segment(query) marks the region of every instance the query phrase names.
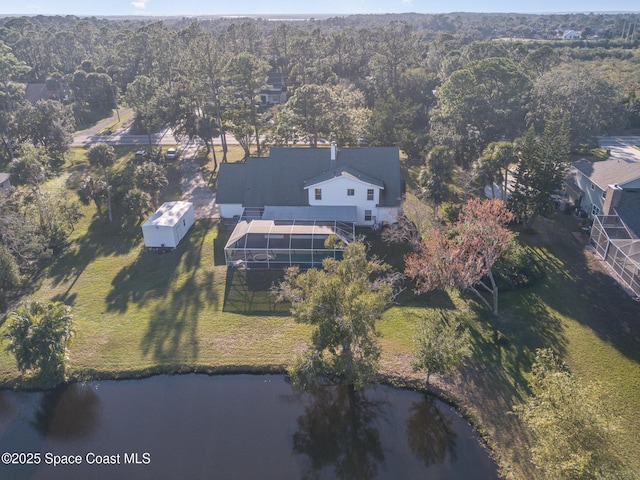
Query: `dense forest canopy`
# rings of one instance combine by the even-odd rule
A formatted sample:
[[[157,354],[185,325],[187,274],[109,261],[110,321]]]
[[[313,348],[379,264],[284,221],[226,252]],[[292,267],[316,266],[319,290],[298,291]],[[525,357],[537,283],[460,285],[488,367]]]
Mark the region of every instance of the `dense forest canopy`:
[[[77,126],[89,124],[121,103],[134,107],[138,132],[149,134],[161,125],[171,125],[178,133],[209,142],[230,133],[240,142],[249,156],[251,143],[270,142],[274,144],[308,143],[315,146],[320,138],[335,140],[342,144],[398,145],[410,156],[421,156],[439,144],[451,148],[458,165],[470,165],[490,142],[515,139],[533,124],[539,130],[556,108],[570,117],[572,144],[586,143],[594,135],[640,126],[637,94],[640,80],[636,14],[581,14],[549,15],[452,13],[435,15],[410,14],[368,15],[278,21],[262,18],[84,18],[69,16],[0,17],[2,125],[0,156],[6,160],[13,158],[15,148],[26,141],[44,147],[54,158],[63,155],[72,122],[52,128],[36,116],[68,118],[61,110],[70,110]],[[288,100],[272,109],[259,108],[255,98],[267,85],[268,72],[279,74]],[[46,84],[45,98],[39,106],[24,94],[24,84]],[[579,40],[562,39],[565,31],[578,32]]]
[[[60,199],[46,199],[39,188],[66,156],[74,131],[111,114],[116,106],[130,106],[135,113],[134,130],[149,137],[162,126],[171,126],[177,135],[204,142],[209,152],[215,139],[223,144],[222,162],[226,161],[226,136],[234,136],[246,155],[260,155],[268,145],[306,144],[314,147],[323,141],[335,141],[342,145],[399,146],[409,158],[426,162],[418,181],[423,196],[438,205],[452,192],[464,190],[464,185],[450,188],[457,180],[468,183],[491,165],[492,152],[513,151],[509,161],[481,174],[497,180],[511,162],[524,162],[517,139],[539,137],[552,122],[561,122],[573,150],[589,144],[596,135],[640,130],[640,43],[637,30],[639,14],[587,14],[543,15],[454,13],[437,15],[401,14],[278,20],[262,18],[112,18],[44,16],[0,18],[0,171],[11,171],[14,180],[40,200],[30,218],[15,216],[18,199],[0,201],[0,218],[24,218],[19,238],[9,223],[0,222],[0,241],[5,257],[10,250],[24,270],[45,252],[59,252],[77,214]],[[110,205],[107,169],[101,176],[87,179],[84,198]],[[270,79],[278,84],[283,99],[265,106]],[[527,205],[525,219],[547,210],[546,200]],[[541,192],[554,191],[547,179],[539,178]],[[562,39],[567,30],[580,39]],[[54,225],[51,219],[64,219],[63,224]],[[567,159],[558,159],[561,170]]]
[[[124,100],[131,85],[142,76],[154,85],[144,103],[145,113],[136,108],[139,125],[170,124],[190,136],[214,137],[227,130],[246,140],[269,132],[274,143],[281,144],[327,136],[350,143],[365,139],[372,144],[400,144],[411,156],[444,141],[453,144],[459,163],[466,156],[476,156],[487,143],[502,138],[513,139],[530,122],[541,122],[552,108],[541,99],[557,81],[570,81],[573,70],[588,70],[594,92],[605,91],[607,101],[613,101],[616,122],[595,119],[586,132],[575,132],[576,141],[612,128],[638,126],[638,15],[592,14],[541,15],[456,13],[433,15],[412,14],[360,15],[291,21],[273,21],[262,18],[167,18],[162,20],[140,17],[107,19],[66,16],[0,17],[0,42],[3,54],[3,120],[25,118],[19,113],[24,100],[17,83],[46,83],[50,98],[71,106],[76,122],[84,125]],[[268,70],[281,73],[291,104],[267,113],[254,110],[254,96],[265,84]],[[313,117],[308,110],[300,111],[302,88],[317,95],[325,88],[323,106],[339,113],[331,118]],[[26,141],[28,126],[13,126],[19,133],[4,132],[2,157],[11,156],[9,143]],[[581,33],[581,40],[562,40],[562,33],[570,29]],[[481,75],[474,63],[482,61],[485,72]],[[494,94],[502,88],[508,89],[499,98]]]

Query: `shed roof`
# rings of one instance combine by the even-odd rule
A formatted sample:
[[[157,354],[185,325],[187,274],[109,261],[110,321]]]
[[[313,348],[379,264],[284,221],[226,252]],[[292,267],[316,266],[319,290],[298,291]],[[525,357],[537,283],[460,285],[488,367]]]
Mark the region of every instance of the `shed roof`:
[[[573,162],[572,167],[583,174],[602,189],[606,190],[608,185],[617,184],[623,187],[627,183],[636,180],[640,177],[640,161],[636,161],[631,159],[614,158],[602,161],[593,162],[583,158],[577,161]]]
[[[0,172],[0,184],[5,182],[6,181],[10,178],[10,174],[8,173]]]
[[[177,201],[172,202],[164,202],[158,209],[142,226],[166,226],[171,227],[175,226],[178,221],[183,218],[187,211],[191,208],[193,204],[189,202]]]

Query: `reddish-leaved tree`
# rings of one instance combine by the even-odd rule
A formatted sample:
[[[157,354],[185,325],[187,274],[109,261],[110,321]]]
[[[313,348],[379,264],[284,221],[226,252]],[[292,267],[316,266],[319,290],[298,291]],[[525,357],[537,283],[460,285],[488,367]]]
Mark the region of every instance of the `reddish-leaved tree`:
[[[437,289],[456,288],[462,291],[472,291],[491,310],[494,315],[498,315],[498,289],[491,270],[494,264],[507,249],[514,238],[514,234],[506,227],[513,216],[500,200],[491,200],[471,199],[463,207],[457,222],[449,230],[434,229],[425,240],[418,251],[408,255],[406,259],[406,274],[417,282],[417,291],[421,293]],[[491,304],[481,292],[490,292],[492,299]]]

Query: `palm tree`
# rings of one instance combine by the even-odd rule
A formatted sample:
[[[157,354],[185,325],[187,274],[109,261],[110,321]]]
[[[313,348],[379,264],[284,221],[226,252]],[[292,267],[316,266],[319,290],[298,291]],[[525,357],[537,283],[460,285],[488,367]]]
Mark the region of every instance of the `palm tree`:
[[[81,201],[84,205],[88,205],[93,200],[97,208],[100,219],[103,219],[103,214],[102,209],[103,201],[108,197],[108,191],[107,184],[102,180],[98,180],[90,176],[86,176],[82,181],[78,190],[78,194]]]
[[[481,183],[490,184],[492,191],[492,198],[495,198],[495,184],[501,184],[502,194],[502,200],[506,203],[507,199],[506,196],[508,184],[508,173],[509,165],[517,161],[513,144],[509,141],[491,142],[484,150],[481,156],[476,163],[476,179]]]
[[[73,316],[69,307],[60,302],[51,302],[47,303],[33,302],[21,306],[9,314],[9,322],[3,338],[9,342],[6,350],[14,354],[18,368],[23,373],[28,370],[38,370],[42,378],[46,380],[57,380],[64,379],[65,362],[67,357],[67,347],[70,339],[73,334]]]
[[[418,182],[422,190],[423,196],[433,201],[434,217],[436,219],[439,204],[445,199],[449,191],[449,184],[452,180],[453,176],[453,168],[454,164],[453,153],[448,147],[440,145],[433,148],[429,153],[427,157],[425,166],[421,168],[418,179]]]
[[[110,146],[104,143],[97,143],[90,148],[87,156],[91,165],[97,165],[103,168],[105,182],[107,191],[108,213],[109,222],[113,222],[112,214],[111,199],[111,195],[107,171],[107,167],[112,165],[115,161],[116,157],[113,147]]]
[[[166,169],[160,165],[152,162],[147,162],[147,163],[137,166],[134,174],[136,184],[140,190],[149,194],[152,199],[154,209],[158,209],[158,195],[161,189],[168,185],[168,180],[166,176]]]
[[[124,207],[128,212],[137,217],[139,224],[144,219],[144,215],[152,208],[152,200],[149,194],[135,187],[127,192],[124,198]]]

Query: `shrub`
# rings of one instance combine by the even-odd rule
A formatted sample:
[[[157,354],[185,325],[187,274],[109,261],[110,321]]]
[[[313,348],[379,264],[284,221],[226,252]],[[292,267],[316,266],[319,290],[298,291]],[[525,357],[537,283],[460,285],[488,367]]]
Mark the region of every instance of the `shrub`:
[[[532,251],[524,247],[515,240],[495,264],[493,270],[494,278],[500,290],[514,290],[518,288],[532,285],[538,280],[544,276],[544,272]]]

